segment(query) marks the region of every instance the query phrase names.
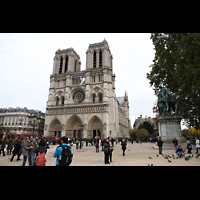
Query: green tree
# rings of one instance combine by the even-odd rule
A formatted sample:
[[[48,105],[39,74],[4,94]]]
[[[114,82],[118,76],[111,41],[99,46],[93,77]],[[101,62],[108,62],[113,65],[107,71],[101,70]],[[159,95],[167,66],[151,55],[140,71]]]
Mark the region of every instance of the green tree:
[[[150,135],[154,133],[154,128],[152,124],[146,121],[145,121],[139,125],[138,129],[144,128],[145,129],[149,132]]]
[[[147,136],[148,135],[144,132],[140,132],[140,131],[139,129],[136,135],[136,137],[140,139],[142,141],[144,141]]]
[[[152,33],[151,38],[154,45],[155,53],[155,57],[152,64],[150,73],[147,73],[147,77],[150,81],[150,86],[154,85],[156,87],[166,87],[170,89],[174,93],[175,93],[179,102],[179,111],[183,117],[183,118],[187,120],[188,127],[192,126],[197,129],[200,129],[200,33]]]
[[[135,140],[136,139],[136,135],[138,131],[138,129],[131,129],[130,132],[130,137],[134,139]]]

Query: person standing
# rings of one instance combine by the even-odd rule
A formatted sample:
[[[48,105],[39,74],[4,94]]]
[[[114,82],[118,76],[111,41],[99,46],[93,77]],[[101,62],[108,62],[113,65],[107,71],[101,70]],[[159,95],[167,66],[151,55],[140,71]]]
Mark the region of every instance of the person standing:
[[[23,161],[22,166],[25,166],[27,159],[29,151],[29,149],[33,148],[33,146],[29,147],[28,140],[29,142],[29,137],[25,137],[27,138],[23,141]]]
[[[38,166],[45,166],[46,161],[46,157],[45,155],[47,151],[46,146],[45,148],[45,143],[44,139],[41,139],[39,143],[39,147],[37,147],[34,151],[35,155],[36,153],[36,158],[35,165]],[[43,155],[40,155],[41,154]]]
[[[37,143],[35,139],[31,136],[30,138],[29,145],[29,146],[33,146],[33,148],[30,148],[29,152],[28,157],[29,166],[34,166],[35,160],[35,155],[34,151],[37,146]]]
[[[162,152],[163,140],[162,142],[161,137],[159,137],[159,141],[158,139],[157,144],[159,148],[159,154],[163,155],[162,154]]]
[[[189,139],[187,144],[188,154],[192,154],[191,149],[192,151],[192,145]]]
[[[108,138],[110,145],[110,151],[109,155],[110,159],[110,162],[112,162],[112,153],[114,149],[113,146],[113,141],[110,136],[109,138],[108,136]]]
[[[68,148],[71,154],[71,155],[68,165],[69,165],[71,164],[73,155],[71,147],[67,145],[69,144],[67,144],[68,142],[68,138],[64,136],[61,138],[61,146],[59,146],[57,147],[53,156],[55,157],[53,158],[57,158],[56,161],[56,166],[61,166],[62,156],[63,147],[64,148],[68,149],[66,148]]]
[[[105,151],[103,149],[104,143],[104,139],[101,140],[102,151]]]
[[[104,153],[105,157],[104,155],[104,160],[105,164],[110,164],[109,161],[110,148],[110,144],[108,139],[106,139],[106,142],[104,139]]]
[[[76,138],[76,149],[78,149],[78,145],[79,143],[78,138]]]
[[[123,156],[125,156],[126,145],[127,145],[124,139],[123,139],[121,144],[123,152]]]
[[[96,140],[95,146],[96,148],[96,154],[98,152],[99,154],[99,140]]]
[[[198,154],[198,150],[200,147],[199,139],[197,137],[195,138],[196,140],[196,154]]]
[[[175,154],[177,152],[177,148],[178,142],[176,138],[174,138],[173,143],[173,144],[175,148]]]

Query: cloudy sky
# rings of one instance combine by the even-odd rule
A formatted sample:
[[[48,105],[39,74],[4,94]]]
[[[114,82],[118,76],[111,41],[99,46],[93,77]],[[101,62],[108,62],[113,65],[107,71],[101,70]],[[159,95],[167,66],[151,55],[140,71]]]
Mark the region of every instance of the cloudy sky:
[[[109,45],[113,59],[113,69],[116,76],[116,96],[124,96],[125,90],[128,92],[131,123],[133,124],[136,118],[141,115],[139,114],[155,117],[152,108],[157,98],[154,94],[153,89],[149,87],[149,82],[146,78],[146,75],[150,70],[149,66],[151,65],[154,58],[154,52],[152,42],[150,39],[150,33],[99,33],[72,33],[40,34],[36,33],[32,34],[28,33],[14,33],[16,34],[0,33],[0,67],[1,71],[0,76],[0,108],[17,107],[26,107],[29,109],[36,109],[45,112],[49,89],[49,82],[53,67],[53,59],[57,48],[64,49],[72,47],[79,55],[81,59],[81,69],[85,71],[86,65],[86,54],[89,44],[101,42],[106,39]]]

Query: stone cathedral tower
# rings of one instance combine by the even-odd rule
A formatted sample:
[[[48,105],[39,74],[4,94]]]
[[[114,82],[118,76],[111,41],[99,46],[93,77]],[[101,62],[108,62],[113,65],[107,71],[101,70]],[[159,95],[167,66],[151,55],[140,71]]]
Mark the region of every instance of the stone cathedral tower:
[[[124,97],[116,97],[115,90],[115,74],[113,74],[112,56],[107,42],[104,38],[104,41],[99,43],[90,44],[86,53],[86,69],[81,72],[81,66],[80,57],[73,48],[70,48],[61,50],[57,50],[55,54],[52,74],[50,77],[50,83],[49,94],[46,109],[44,132],[45,136],[53,136],[58,135],[58,137],[64,136],[71,137],[81,137],[85,138],[98,136],[104,138],[110,136],[114,138],[119,137],[128,137],[130,128],[129,107],[128,97],[126,93]]]

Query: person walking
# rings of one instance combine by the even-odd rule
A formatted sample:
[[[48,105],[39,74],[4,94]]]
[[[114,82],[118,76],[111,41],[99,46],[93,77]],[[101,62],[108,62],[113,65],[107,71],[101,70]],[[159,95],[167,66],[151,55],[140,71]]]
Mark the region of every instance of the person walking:
[[[110,148],[110,144],[108,139],[106,139],[106,142],[104,139],[104,160],[105,164],[110,164],[109,161]]]
[[[20,144],[21,144],[20,140],[16,139],[14,146],[13,155],[11,159],[10,158],[10,162],[12,162],[15,155],[17,155],[18,156],[17,161],[20,160],[19,157],[19,153],[21,148]]]
[[[178,142],[176,138],[174,138],[173,143],[173,144],[175,148],[175,154],[177,152],[177,148]]]
[[[11,155],[11,152],[13,148],[13,142],[12,137],[11,137],[8,143],[7,150],[7,155]],[[10,150],[10,154],[9,152]]]
[[[124,139],[123,139],[121,144],[123,152],[123,156],[125,156],[126,145],[127,145]]]
[[[159,137],[159,141],[158,139],[157,144],[159,148],[159,154],[163,155],[162,154],[162,152],[163,140],[162,142],[161,137]]]
[[[3,156],[5,156],[5,154],[4,150],[6,142],[6,138],[4,137],[2,142],[0,152],[0,157],[1,155],[1,150],[3,152]]]

